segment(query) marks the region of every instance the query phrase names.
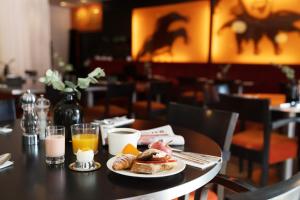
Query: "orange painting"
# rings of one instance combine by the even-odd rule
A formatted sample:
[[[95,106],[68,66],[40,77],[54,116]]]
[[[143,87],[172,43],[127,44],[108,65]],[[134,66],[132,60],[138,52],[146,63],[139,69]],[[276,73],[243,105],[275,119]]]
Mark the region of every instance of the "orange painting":
[[[299,0],[219,0],[214,11],[213,19],[212,61],[215,63],[237,63],[266,64],[278,63],[285,64],[300,64],[300,13]]]
[[[102,8],[102,4],[98,3],[93,3],[95,4],[89,4],[78,7],[72,9],[72,28],[79,31],[100,31],[102,28],[102,17],[103,13]]]
[[[210,1],[196,1],[198,2],[181,3],[169,5],[134,9],[132,13],[132,55],[133,59],[141,61],[166,62],[208,62],[209,50],[210,8]]]

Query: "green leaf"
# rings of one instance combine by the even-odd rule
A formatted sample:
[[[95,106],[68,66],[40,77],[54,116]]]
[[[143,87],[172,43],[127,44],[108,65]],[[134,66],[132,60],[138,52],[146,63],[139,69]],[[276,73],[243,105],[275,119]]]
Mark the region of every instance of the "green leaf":
[[[65,85],[68,87],[72,88],[72,89],[76,88],[76,85],[72,82],[68,81],[64,81]]]
[[[50,77],[51,75],[52,77],[53,71],[50,69],[48,69],[46,72],[46,76]]]
[[[104,72],[101,68],[97,68],[91,72],[86,78],[78,78],[77,81],[77,85],[76,85],[72,82],[68,81],[62,82],[62,80],[61,76],[58,71],[53,71],[50,69],[48,69],[45,76],[39,78],[39,81],[53,87],[54,89],[66,92],[74,92],[74,90],[77,94],[77,97],[80,98],[81,94],[79,90],[77,90],[77,86],[78,87],[82,89],[87,89],[85,88],[89,87],[90,83],[96,83],[99,81],[96,79],[106,75],[105,74]],[[73,68],[73,66],[69,64],[67,65],[69,69]]]
[[[97,68],[92,71],[92,72],[88,74],[88,77],[94,77],[98,78],[106,76],[105,75],[105,74],[103,70],[104,69],[102,69],[98,67]]]
[[[95,84],[98,83],[98,80],[92,77],[88,77],[88,79],[89,79],[91,83]]]
[[[75,91],[71,88],[68,87],[63,90],[65,92],[71,92]]]
[[[89,88],[90,80],[89,78],[78,78],[78,84],[77,84],[79,88],[84,89],[86,89],[88,86]]]
[[[53,81],[52,84],[53,88],[57,90],[63,91],[65,88],[64,82],[63,84],[61,81]]]

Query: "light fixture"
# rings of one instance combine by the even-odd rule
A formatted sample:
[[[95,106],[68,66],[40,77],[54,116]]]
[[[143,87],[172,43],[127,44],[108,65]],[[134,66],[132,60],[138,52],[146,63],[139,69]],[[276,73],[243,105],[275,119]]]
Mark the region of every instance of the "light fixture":
[[[89,1],[85,0],[80,0],[81,3],[87,3]]]
[[[92,9],[92,13],[96,15],[98,15],[100,12],[99,8],[95,7],[93,8]]]
[[[60,6],[64,7],[67,6],[67,3],[63,1],[61,1],[60,4]]]

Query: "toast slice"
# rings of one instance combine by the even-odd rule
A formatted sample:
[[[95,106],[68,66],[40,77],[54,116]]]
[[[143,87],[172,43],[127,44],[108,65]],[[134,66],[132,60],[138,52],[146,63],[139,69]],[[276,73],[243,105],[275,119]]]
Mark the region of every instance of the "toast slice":
[[[132,166],[131,169],[131,171],[135,173],[148,174],[153,174],[164,171],[170,170],[174,168],[177,164],[177,162],[176,161],[160,163],[144,162],[135,161]]]

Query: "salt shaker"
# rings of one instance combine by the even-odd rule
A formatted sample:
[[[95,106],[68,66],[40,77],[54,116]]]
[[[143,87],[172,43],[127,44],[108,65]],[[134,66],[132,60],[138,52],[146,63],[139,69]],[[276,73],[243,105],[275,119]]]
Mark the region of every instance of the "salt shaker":
[[[44,140],[45,138],[47,123],[47,117],[49,110],[50,105],[50,101],[48,99],[44,98],[44,95],[40,95],[40,96],[37,100],[35,104],[35,110],[37,114],[38,118],[38,126],[39,138],[40,140]]]
[[[32,94],[30,90],[27,90],[21,97],[21,104],[23,111],[23,115],[21,121],[21,127],[23,131],[23,143],[26,145],[33,145],[38,143],[38,139],[37,132],[38,121],[37,116],[35,112],[35,104],[36,98],[34,94]]]

